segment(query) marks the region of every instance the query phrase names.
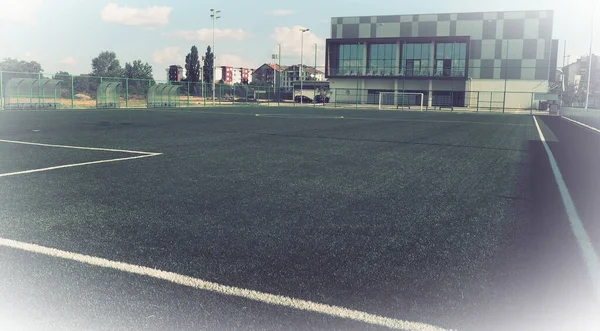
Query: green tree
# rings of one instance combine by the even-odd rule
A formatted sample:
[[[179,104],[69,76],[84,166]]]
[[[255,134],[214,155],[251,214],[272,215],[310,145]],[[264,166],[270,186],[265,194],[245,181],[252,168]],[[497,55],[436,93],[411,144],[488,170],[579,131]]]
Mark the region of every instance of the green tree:
[[[198,51],[197,47],[195,45],[191,47],[191,51],[187,55],[185,61],[186,77],[187,81],[194,83],[199,81],[200,73],[200,65]]]
[[[189,88],[188,94],[194,95],[198,89],[195,83],[199,82],[200,78],[200,66],[198,50],[195,45],[191,47],[190,53],[187,54],[185,61],[186,76],[186,80],[190,84],[186,84]]]
[[[115,52],[109,51],[103,51],[96,57],[92,61],[92,75],[96,76],[111,77],[119,77],[123,74],[123,69],[121,68],[120,63],[116,56]]]
[[[204,57],[203,70],[203,81],[207,83],[212,83],[214,78],[214,54],[212,51],[210,46],[208,46],[207,49],[206,53]]]
[[[151,65],[147,63],[144,63],[140,60],[135,60],[131,63],[126,62],[123,72],[124,78],[128,78],[128,90],[130,95],[136,95],[139,97],[145,96],[148,90],[149,86],[155,85],[155,83],[152,72],[153,70]]]
[[[2,62],[0,62],[0,71],[24,72],[25,73],[42,73],[43,71],[42,67],[38,62],[34,61],[26,62],[28,61],[20,61],[16,59],[10,58],[4,58]]]

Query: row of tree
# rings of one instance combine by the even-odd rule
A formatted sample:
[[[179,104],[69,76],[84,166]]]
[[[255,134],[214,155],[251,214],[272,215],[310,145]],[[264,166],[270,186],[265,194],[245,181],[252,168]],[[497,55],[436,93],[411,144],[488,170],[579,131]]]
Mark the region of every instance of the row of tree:
[[[198,48],[194,45],[186,56],[185,63],[186,74],[184,80],[195,83],[200,81],[200,61],[199,57]],[[202,80],[206,83],[213,82],[214,76],[213,65],[214,67],[214,54],[212,51],[210,46],[208,46],[205,54],[202,58],[203,62],[203,71]]]
[[[130,79],[128,83],[128,89],[131,94],[145,93],[147,87],[155,84],[153,76],[153,69],[151,65],[135,59],[132,63],[126,62],[124,67],[121,66],[115,52],[109,51],[103,51],[96,57],[92,59],[91,66],[92,71],[87,75],[78,76],[74,77],[73,81],[75,93],[83,93],[89,95],[94,95],[100,83],[100,79],[92,79],[85,76],[91,76],[106,77],[110,79],[118,78],[119,79],[125,78]],[[2,76],[7,81],[13,77],[36,77],[38,73],[44,79],[42,66],[37,61],[20,61],[16,59],[6,58],[0,62],[0,71],[10,72]],[[55,79],[65,81],[65,86],[70,86],[70,74],[65,71],[59,71],[54,76]],[[31,73],[35,75],[23,74],[19,73]]]

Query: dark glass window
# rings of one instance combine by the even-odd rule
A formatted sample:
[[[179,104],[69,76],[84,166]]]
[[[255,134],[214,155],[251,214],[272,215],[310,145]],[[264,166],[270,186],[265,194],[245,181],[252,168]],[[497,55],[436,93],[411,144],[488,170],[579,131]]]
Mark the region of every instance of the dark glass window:
[[[364,75],[364,52],[365,46],[362,44],[342,44],[338,46],[338,58],[337,73],[334,69],[332,73],[339,75]]]
[[[431,76],[431,65],[430,61],[431,51],[431,43],[405,43],[402,48],[402,56],[401,65],[403,72],[406,76]]]
[[[369,47],[369,51],[367,71],[367,75],[394,75],[396,71],[396,44],[370,44]]]
[[[464,77],[466,74],[466,43],[437,43],[436,47],[435,76],[458,77]]]

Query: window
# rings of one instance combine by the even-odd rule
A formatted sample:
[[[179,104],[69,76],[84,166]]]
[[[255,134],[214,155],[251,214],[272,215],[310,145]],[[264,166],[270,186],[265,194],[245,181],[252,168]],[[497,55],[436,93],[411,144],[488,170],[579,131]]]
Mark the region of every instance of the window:
[[[396,44],[373,44],[369,46],[367,74],[372,75],[394,75],[396,72],[395,66],[396,60]]]
[[[355,75],[364,74],[364,61],[363,63],[364,55],[363,57],[365,46],[362,44],[343,44],[339,45],[338,44],[337,71],[333,69],[333,73],[339,75]]]
[[[435,76],[456,77],[464,77],[466,74],[466,43],[438,43],[436,46]]]
[[[430,76],[430,68],[431,44],[427,43],[411,44],[403,44],[402,51],[402,66],[405,76]]]

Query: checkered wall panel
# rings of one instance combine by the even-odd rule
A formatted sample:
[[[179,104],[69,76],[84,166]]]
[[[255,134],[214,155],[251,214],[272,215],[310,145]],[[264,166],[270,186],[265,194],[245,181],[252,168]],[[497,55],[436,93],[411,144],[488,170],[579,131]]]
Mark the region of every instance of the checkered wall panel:
[[[548,79],[550,68],[553,16],[553,11],[517,11],[513,12],[496,12],[474,13],[406,15],[349,17],[331,18],[331,39],[360,38],[391,38],[469,36],[471,41],[470,50],[470,76],[476,79],[501,79],[505,77],[512,79]]]

